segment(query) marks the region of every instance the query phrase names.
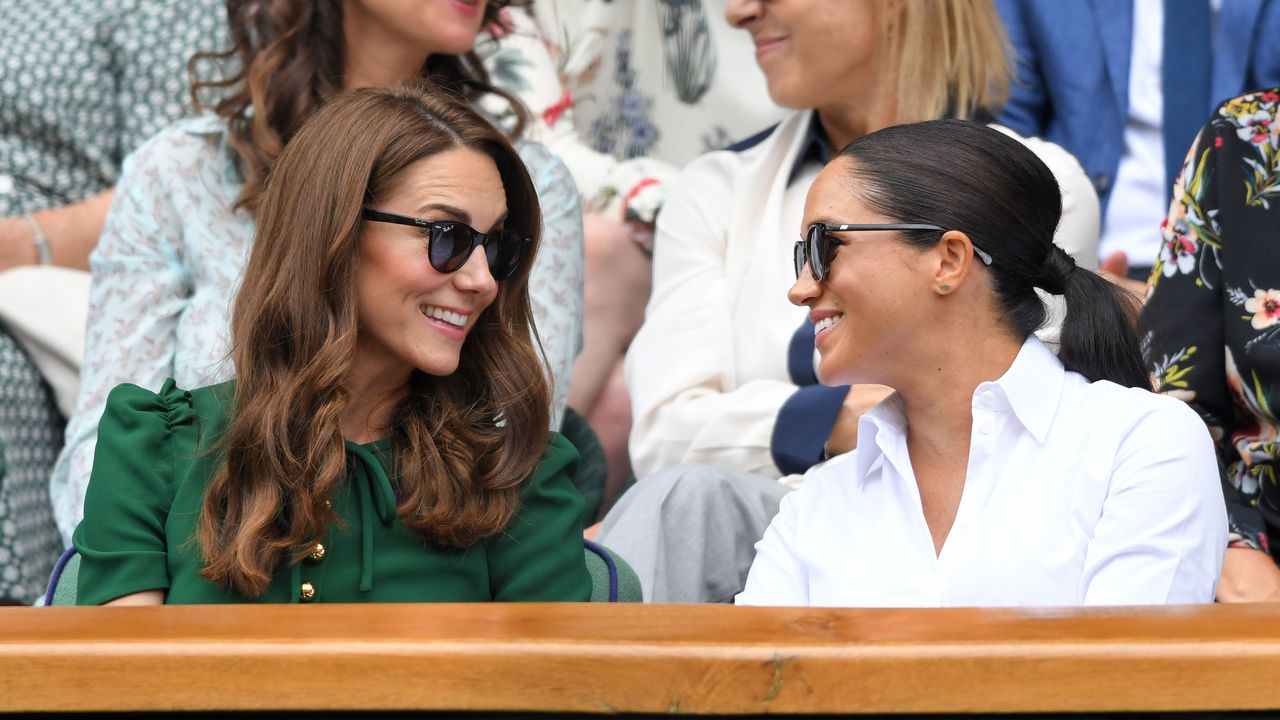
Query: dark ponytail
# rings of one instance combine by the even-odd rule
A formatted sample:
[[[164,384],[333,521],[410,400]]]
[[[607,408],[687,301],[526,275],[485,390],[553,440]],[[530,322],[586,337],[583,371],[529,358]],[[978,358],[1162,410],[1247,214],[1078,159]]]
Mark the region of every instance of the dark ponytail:
[[[1138,307],[1136,299],[1098,274],[1077,267],[1073,259],[1054,244],[1046,261],[1044,274],[1034,285],[1054,295],[1064,295],[1066,312],[1060,334],[1058,357],[1066,369],[1076,372],[1092,380],[1105,379],[1130,387],[1151,388],[1150,378],[1143,364],[1136,326]]]
[[[1066,314],[1060,336],[1058,356],[1064,367],[1093,381],[1108,380],[1124,386],[1150,388],[1135,328],[1136,307],[1119,289],[1097,274],[1078,268],[1072,258],[1052,242],[1061,214],[1061,194],[1050,169],[1024,144],[982,124],[960,120],[938,120],[890,127],[857,139],[844,148],[839,156],[852,162],[852,183],[861,199],[877,212],[900,222],[926,223],[963,231],[994,259],[988,269],[1004,321],[1016,335],[1025,338],[1045,323],[1046,308],[1034,289],[1065,296]],[[932,247],[941,237],[937,231],[904,231],[904,241],[920,247]]]

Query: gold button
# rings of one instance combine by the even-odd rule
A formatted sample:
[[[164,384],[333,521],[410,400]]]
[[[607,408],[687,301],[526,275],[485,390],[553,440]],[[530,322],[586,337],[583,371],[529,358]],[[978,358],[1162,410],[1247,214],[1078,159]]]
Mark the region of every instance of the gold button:
[[[332,508],[332,504],[331,500],[327,499],[324,502],[325,506],[330,509]]]
[[[308,581],[302,583],[299,597],[301,602],[308,603],[314,600],[316,592],[314,585]]]
[[[323,560],[326,554],[326,550],[322,543],[317,542],[314,547],[313,551],[309,557],[314,562],[319,562]]]

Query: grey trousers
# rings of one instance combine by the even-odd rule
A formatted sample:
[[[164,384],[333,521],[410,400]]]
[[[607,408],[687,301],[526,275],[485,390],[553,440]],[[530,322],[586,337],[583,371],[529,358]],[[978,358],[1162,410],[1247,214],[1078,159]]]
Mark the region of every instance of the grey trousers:
[[[778,511],[782,497],[791,489],[772,478],[706,465],[683,465],[646,477],[628,490],[606,516],[597,540],[627,561],[640,577],[645,602],[670,603],[728,603],[743,589],[755,552],[754,547]]]

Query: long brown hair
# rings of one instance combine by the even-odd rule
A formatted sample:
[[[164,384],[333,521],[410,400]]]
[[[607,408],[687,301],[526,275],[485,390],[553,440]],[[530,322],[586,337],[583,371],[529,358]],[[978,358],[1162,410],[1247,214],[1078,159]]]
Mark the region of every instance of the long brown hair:
[[[200,111],[211,110],[228,121],[230,141],[237,153],[244,186],[236,204],[254,214],[264,179],[274,160],[307,118],[327,99],[341,91],[345,53],[341,0],[226,0],[231,49],[196,53],[188,63],[193,106]],[[500,95],[511,107],[516,121],[510,137],[517,138],[522,133],[528,114],[517,97],[489,83],[489,76],[474,51],[459,55],[432,55],[422,69],[420,77],[473,102],[486,93]],[[499,14],[502,7],[527,5],[530,0],[490,0],[485,9],[484,26],[504,24]],[[223,98],[210,108],[201,99],[207,91]],[[202,80],[200,68],[211,69],[215,77]]]
[[[492,158],[502,179],[508,206],[507,226],[535,239],[516,274],[500,282],[496,300],[484,311],[463,346],[457,372],[444,378],[413,371],[407,395],[393,409],[390,434],[396,455],[397,516],[406,527],[441,547],[464,548],[505,528],[517,510],[520,485],[535,469],[548,438],[549,391],[532,337],[528,277],[541,223],[535,188],[521,160],[506,138],[462,101],[427,88],[365,89],[338,96],[319,109],[280,153],[260,195],[256,237],[232,316],[232,357],[237,373],[233,409],[222,447],[226,460],[206,493],[198,534],[207,579],[245,596],[260,596],[283,561],[300,559],[336,518],[326,503],[345,476],[346,451],[338,423],[350,399],[343,385],[357,351],[355,279],[363,206],[383,200],[404,170],[415,162],[453,148],[469,148]]]

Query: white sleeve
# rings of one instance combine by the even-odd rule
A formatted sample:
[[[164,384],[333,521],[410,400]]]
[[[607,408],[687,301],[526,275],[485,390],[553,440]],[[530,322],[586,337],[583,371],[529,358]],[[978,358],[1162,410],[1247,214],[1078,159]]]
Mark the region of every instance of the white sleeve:
[[[784,496],[779,511],[770,524],[764,536],[755,546],[756,552],[744,590],[735,597],[735,605],[782,606],[808,606],[810,602],[806,570],[796,554],[796,528],[802,489]]]
[[[632,398],[633,426],[630,441],[631,462],[638,478],[682,463],[706,463],[762,475],[780,476],[770,454],[770,442],[777,412],[797,388],[788,381],[739,379],[733,341],[736,332],[750,332],[754,328],[735,328],[728,295],[726,259],[729,198],[732,186],[732,155],[715,152],[692,162],[674,183],[658,220],[654,251],[653,288],[643,324],[626,355],[626,382]]]
[[[1106,500],[1086,552],[1081,595],[1085,605],[1212,603],[1228,538],[1227,518],[1214,447],[1204,422],[1187,405],[1171,398],[1159,398],[1162,402],[1140,418],[1120,444]]]
[[[83,360],[75,410],[66,428],[66,440],[49,481],[55,518],[64,540],[69,546],[73,530],[82,517],[84,498],[93,463],[97,429],[110,390],[126,381],[155,392],[174,371],[177,321],[189,303],[190,291],[180,251],[182,224],[165,183],[183,175],[173,144],[186,141],[181,130],[168,129],[146,143],[127,159],[100,239],[90,258],[92,276]]]

